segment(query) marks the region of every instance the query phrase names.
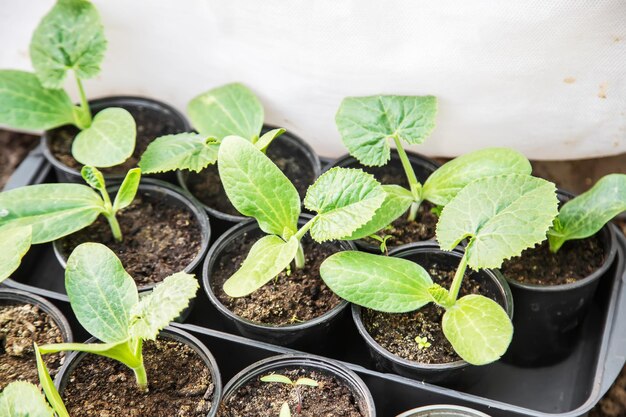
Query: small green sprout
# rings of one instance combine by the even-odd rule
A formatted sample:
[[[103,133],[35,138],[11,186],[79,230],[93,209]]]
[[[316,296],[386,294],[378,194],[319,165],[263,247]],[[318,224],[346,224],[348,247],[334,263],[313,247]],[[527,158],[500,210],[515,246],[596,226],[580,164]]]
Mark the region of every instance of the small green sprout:
[[[372,234],[368,236],[368,237],[377,241],[381,244],[379,246],[381,253],[386,254],[388,254],[388,250],[387,243],[388,240],[394,236],[390,235],[380,236],[376,234]]]
[[[418,345],[418,349],[421,350],[429,348],[431,345],[431,343],[429,342],[427,337],[423,337],[417,336],[415,337],[415,341]]]
[[[301,386],[319,387],[319,383],[313,379],[304,377],[298,378],[295,382],[286,376],[279,374],[269,374],[260,378],[261,382],[274,383],[280,383],[293,386],[298,400],[298,403],[296,409],[296,415],[301,413],[302,407],[302,397],[299,388]],[[281,407],[279,417],[291,417],[291,411],[288,402],[284,402]]]

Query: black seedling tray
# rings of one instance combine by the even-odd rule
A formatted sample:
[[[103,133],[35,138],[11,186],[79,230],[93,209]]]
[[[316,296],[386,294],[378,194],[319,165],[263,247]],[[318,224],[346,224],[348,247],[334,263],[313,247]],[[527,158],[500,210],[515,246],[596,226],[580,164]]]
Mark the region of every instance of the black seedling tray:
[[[561,363],[543,368],[520,368],[501,362],[479,368],[478,380],[461,391],[445,388],[375,371],[364,344],[347,313],[339,327],[318,345],[308,348],[307,352],[343,361],[363,378],[370,388],[376,402],[378,417],[392,417],[408,409],[427,404],[444,403],[463,405],[483,411],[494,417],[503,416],[583,416],[608,389],[619,373],[624,364],[626,352],[626,326],[620,325],[626,321],[626,268],[624,264],[626,239],[618,232],[618,255],[606,279],[601,282],[589,314],[582,326],[580,341],[571,355]],[[234,374],[257,360],[292,350],[247,339],[233,334],[226,321],[209,302],[205,293],[200,291],[185,325],[175,325],[191,332],[203,341],[216,357],[225,384]],[[33,247],[11,280],[4,281],[7,286],[23,289],[51,299],[65,313],[72,324],[77,340],[85,340],[88,336],[76,321],[69,307],[63,286],[63,270],[56,260],[50,244]]]

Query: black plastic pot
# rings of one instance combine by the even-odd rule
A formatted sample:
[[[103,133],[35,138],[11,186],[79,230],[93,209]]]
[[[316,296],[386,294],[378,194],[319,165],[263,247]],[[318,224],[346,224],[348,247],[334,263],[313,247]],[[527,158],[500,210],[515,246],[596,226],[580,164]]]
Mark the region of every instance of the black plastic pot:
[[[196,352],[209,369],[214,387],[213,392],[212,406],[206,417],[212,417],[216,416],[222,396],[222,387],[220,371],[212,354],[203,343],[189,333],[178,328],[168,326],[160,332],[159,337],[165,338],[186,344]],[[73,352],[69,356],[55,379],[55,384],[61,396],[69,383],[72,373],[80,362],[88,354],[84,352]],[[97,343],[98,339],[91,338],[85,343]],[[190,368],[189,372],[194,372]],[[167,364],[162,365],[167,367]]]
[[[344,316],[348,303],[343,300],[338,305],[321,316],[308,321],[284,326],[272,326],[255,322],[239,317],[222,304],[213,290],[212,276],[214,267],[219,260],[223,251],[237,239],[244,234],[258,234],[260,238],[263,234],[255,220],[247,221],[234,226],[221,236],[211,247],[203,265],[202,278],[204,290],[212,304],[227,319],[237,332],[249,338],[279,345],[293,347],[314,344],[324,344],[326,335]],[[354,244],[339,241],[335,243],[343,250],[354,250]],[[308,215],[302,215],[299,221],[299,226],[301,226],[312,217]]]
[[[453,405],[433,405],[416,408],[403,413],[396,417],[489,417],[487,414],[465,407]]]
[[[342,364],[325,358],[306,354],[284,354],[286,355],[275,356],[259,361],[242,370],[229,381],[224,388],[223,403],[227,402],[231,396],[250,381],[256,378],[272,373],[280,373],[286,370],[300,369],[314,370],[335,377],[349,388],[353,395],[362,415],[368,417],[376,417],[376,412],[374,402],[369,390],[367,386],[359,376]]]
[[[389,184],[382,176],[386,169],[393,168],[402,172],[402,182],[395,184],[410,188],[403,170],[401,161],[396,149],[391,149],[391,160],[385,166],[379,167],[370,167],[362,165],[353,157],[348,154],[342,156],[324,168],[324,172],[334,167],[353,168],[359,168],[374,175],[383,184]],[[423,184],[426,180],[441,164],[423,155],[414,152],[406,151],[409,160],[418,180]],[[359,249],[367,252],[379,254],[380,250],[379,245],[368,242],[362,239],[354,241]],[[392,249],[397,246],[388,245],[388,249]]]
[[[400,357],[390,352],[377,343],[367,331],[361,317],[362,307],[353,304],[352,309],[353,319],[361,336],[365,341],[377,368],[384,371],[390,371],[406,377],[444,385],[452,385],[460,387],[475,381],[480,372],[478,367],[470,367],[466,361],[460,360],[454,362],[439,364],[430,364],[414,362]],[[427,269],[434,265],[452,265],[455,269],[464,253],[457,249],[450,252],[441,250],[435,242],[419,242],[412,244],[404,245],[390,251],[390,256],[411,260]],[[509,317],[513,317],[513,301],[510,290],[503,276],[497,270],[482,270],[477,272],[468,269],[468,274],[471,279],[481,283],[482,287],[505,309]],[[475,368],[469,372],[467,368]]]
[[[287,147],[290,153],[299,157],[303,166],[308,165],[314,173],[315,179],[321,174],[321,166],[320,159],[307,142],[290,132],[286,132],[271,143],[268,149],[283,147]],[[250,219],[239,214],[235,215],[222,212],[201,202],[202,205],[211,217],[214,234],[214,238],[218,237],[235,224]],[[201,175],[188,171],[177,171],[178,184],[193,195],[188,183],[188,179],[192,176]],[[264,125],[262,134],[277,127],[269,125]]]
[[[183,114],[169,105],[160,101],[149,98],[132,96],[112,96],[89,101],[90,107],[94,116],[100,111],[110,107],[120,107],[125,109],[131,113],[135,118],[138,113],[143,111],[152,113],[155,120],[159,120],[165,126],[172,124],[167,129],[163,129],[162,135],[179,133],[192,130],[189,123]],[[82,183],[83,181],[79,170],[69,167],[57,159],[52,152],[50,146],[51,137],[57,130],[67,128],[62,127],[53,130],[44,132],[42,139],[42,144],[44,156],[52,166],[59,182],[63,182]],[[126,174],[105,174],[105,180],[112,182],[121,182]],[[169,175],[165,174],[154,175],[154,177],[172,182],[175,181],[174,174],[170,173]],[[137,128],[139,137],[141,127],[138,124]]]

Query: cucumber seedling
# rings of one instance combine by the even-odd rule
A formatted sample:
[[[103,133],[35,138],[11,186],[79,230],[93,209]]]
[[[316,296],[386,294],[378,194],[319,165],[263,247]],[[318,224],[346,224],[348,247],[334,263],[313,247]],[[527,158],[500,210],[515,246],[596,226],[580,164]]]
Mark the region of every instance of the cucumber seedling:
[[[148,381],[142,353],[143,343],[147,340],[155,340],[160,331],[178,316],[187,306],[196,293],[199,286],[194,276],[183,272],[179,272],[169,276],[155,286],[153,290],[140,298],[134,280],[124,269],[120,261],[112,251],[104,245],[96,243],[85,243],[78,246],[69,257],[65,274],[65,285],[72,309],[81,325],[93,336],[103,343],[66,343],[42,345],[38,348],[43,355],[65,351],[75,351],[86,352],[107,357],[121,362],[134,372],[138,388],[142,391],[148,391]]]
[[[80,131],[72,143],[72,155],[80,164],[98,167],[108,167],[121,164],[133,154],[136,138],[136,126],[132,115],[124,109],[116,107],[107,108],[92,117],[81,80],[92,78],[99,74],[106,47],[104,32],[97,9],[88,0],[58,0],[50,12],[41,20],[32,37],[30,45],[30,57],[35,73],[15,70],[0,70],[0,123],[17,129],[36,130],[47,130],[65,125],[75,125]],[[80,105],[74,105],[63,87],[69,69],[73,71],[80,97]]]
[[[260,378],[261,382],[272,383],[280,383],[292,386],[297,398],[296,415],[300,414],[302,407],[302,396],[299,388],[302,386],[318,387],[319,386],[318,382],[310,378],[301,377],[294,381],[293,381],[287,376],[279,374],[270,374]],[[281,406],[279,417],[291,417],[292,415],[288,402],[286,400]]]
[[[478,366],[498,360],[506,351],[512,338],[512,324],[505,310],[496,302],[482,295],[474,294],[459,297],[459,292],[468,266],[474,270],[500,267],[503,261],[544,240],[547,231],[557,213],[557,200],[554,184],[541,179],[525,175],[509,174],[478,179],[466,186],[444,208],[437,225],[437,240],[443,250],[453,250],[464,238],[469,240],[449,289],[436,284],[423,267],[409,260],[351,251],[337,253],[324,260],[320,270],[322,278],[331,290],[344,299],[367,308],[387,313],[404,313],[417,310],[432,301],[445,309],[441,325],[444,334],[458,355],[467,362]]]

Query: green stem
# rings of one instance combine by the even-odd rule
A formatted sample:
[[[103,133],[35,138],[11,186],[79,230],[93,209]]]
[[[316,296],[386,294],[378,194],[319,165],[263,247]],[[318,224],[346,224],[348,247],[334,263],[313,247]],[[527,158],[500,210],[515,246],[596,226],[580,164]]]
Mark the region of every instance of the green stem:
[[[312,218],[300,228],[294,236],[300,241],[303,237],[304,235],[312,226],[317,217],[318,216],[316,216]]]
[[[467,268],[467,257],[466,259],[467,252],[467,248],[466,251],[462,257],[459,265],[457,269],[450,288],[449,293],[449,300],[452,306],[456,302],[460,289],[465,272]]]
[[[418,210],[420,206],[420,203],[414,202],[412,202],[410,208],[408,218],[409,221],[415,221],[416,219]]]
[[[86,128],[90,126],[92,121],[92,116],[91,112],[86,96],[82,83],[79,77],[74,73],[77,84],[79,92],[80,97],[81,107],[83,114],[87,116],[86,125],[80,128]]]
[[[108,213],[104,213],[104,215],[108,222],[110,226],[114,239],[118,242],[122,242],[123,238],[120,226],[114,213],[110,212]]]
[[[417,179],[415,173],[406,153],[398,136],[394,134],[393,139],[409,184],[411,193],[412,193],[414,200],[410,210],[408,220],[413,221],[415,220],[417,212],[421,202],[421,185]]]
[[[298,248],[295,258],[295,268],[297,269],[301,269],[304,267],[305,263],[305,258],[303,248],[301,243],[299,241]]]
[[[295,258],[295,268],[300,269],[304,267],[305,263],[305,258],[303,249],[302,245],[300,241],[301,241],[305,233],[312,227],[313,223],[316,219],[315,216],[299,229],[295,235],[294,235],[299,242],[299,246]]]
[[[134,368],[132,368],[135,375],[136,379],[139,389],[143,392],[147,392],[148,390],[148,384],[146,370],[142,360],[142,364],[138,367]]]

